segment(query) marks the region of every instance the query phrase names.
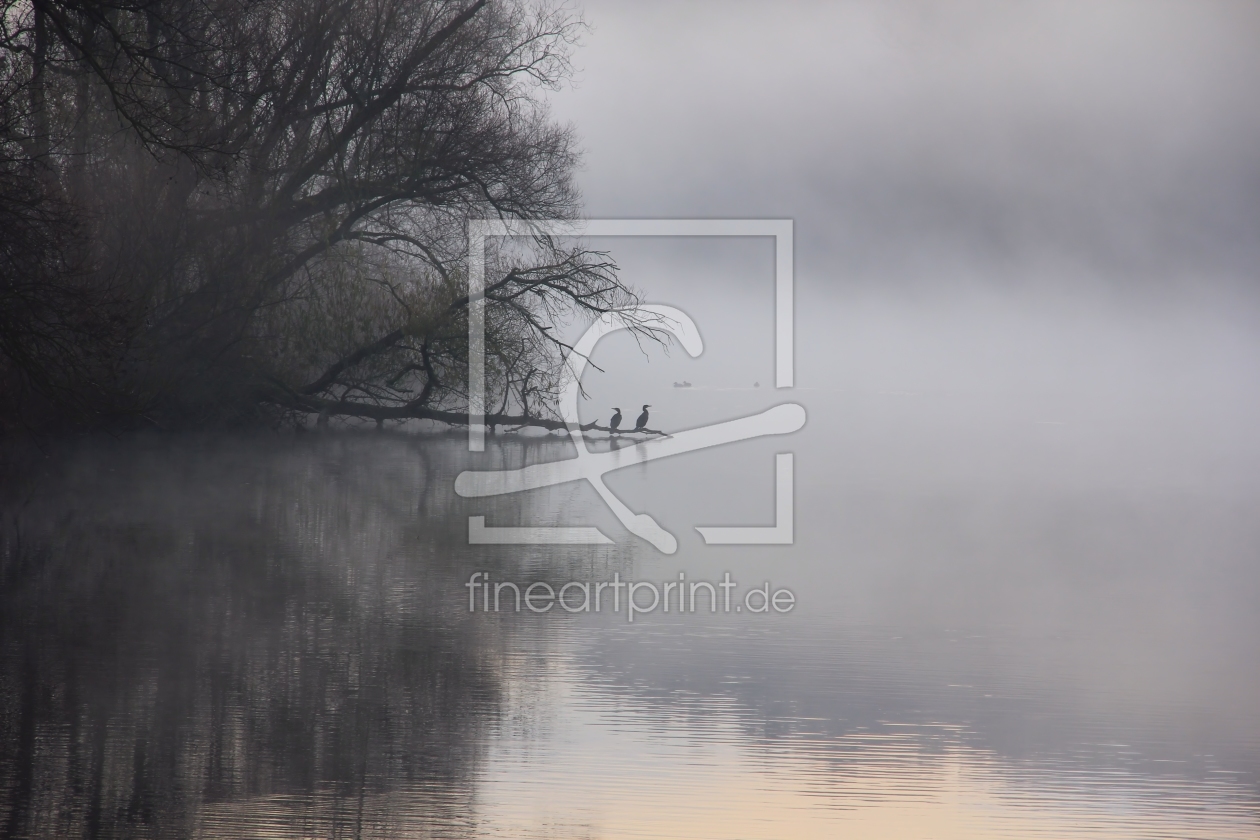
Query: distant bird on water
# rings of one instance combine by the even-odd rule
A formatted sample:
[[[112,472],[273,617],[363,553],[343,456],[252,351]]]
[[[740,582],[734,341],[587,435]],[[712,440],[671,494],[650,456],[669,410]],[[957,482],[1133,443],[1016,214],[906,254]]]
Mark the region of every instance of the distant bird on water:
[[[648,422],[649,416],[648,408],[650,408],[650,405],[644,404],[642,412],[637,419],[634,431],[641,431],[646,428]]]
[[[621,408],[614,407],[615,414],[611,418],[609,422],[609,428],[613,431],[617,431],[622,419]]]

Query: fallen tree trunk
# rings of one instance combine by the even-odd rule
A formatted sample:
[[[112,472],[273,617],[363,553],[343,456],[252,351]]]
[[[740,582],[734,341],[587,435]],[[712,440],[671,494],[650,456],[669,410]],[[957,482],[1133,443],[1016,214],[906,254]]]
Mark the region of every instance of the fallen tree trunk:
[[[375,420],[379,423],[389,420],[428,419],[452,425],[468,425],[468,416],[466,412],[444,410],[416,404],[380,405],[348,400],[335,400],[290,392],[280,393],[272,391],[259,395],[260,399],[291,410],[319,415],[321,424],[326,424],[326,418],[334,416],[354,417]],[[575,426],[561,420],[523,415],[486,414],[483,419],[486,426],[501,426],[534,427],[552,430],[571,430]],[[592,422],[576,427],[582,431],[598,431],[613,434],[638,434],[668,436],[665,432],[651,429],[615,430]]]

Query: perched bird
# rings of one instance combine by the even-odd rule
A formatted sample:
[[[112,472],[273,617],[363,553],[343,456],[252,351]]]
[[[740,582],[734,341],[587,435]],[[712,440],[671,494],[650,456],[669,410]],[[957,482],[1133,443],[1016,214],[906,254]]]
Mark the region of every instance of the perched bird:
[[[609,422],[609,428],[613,431],[617,430],[622,419],[621,408],[614,407],[615,414],[611,418]]]
[[[648,408],[650,408],[650,405],[644,404],[642,412],[637,419],[634,431],[642,431],[646,426],[648,422],[649,416]]]

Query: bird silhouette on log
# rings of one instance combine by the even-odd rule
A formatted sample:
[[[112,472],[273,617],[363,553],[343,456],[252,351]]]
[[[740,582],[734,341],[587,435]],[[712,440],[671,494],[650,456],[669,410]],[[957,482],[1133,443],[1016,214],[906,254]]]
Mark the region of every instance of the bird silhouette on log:
[[[650,405],[645,404],[641,413],[637,419],[634,431],[641,432],[645,430],[649,419],[649,411]]]

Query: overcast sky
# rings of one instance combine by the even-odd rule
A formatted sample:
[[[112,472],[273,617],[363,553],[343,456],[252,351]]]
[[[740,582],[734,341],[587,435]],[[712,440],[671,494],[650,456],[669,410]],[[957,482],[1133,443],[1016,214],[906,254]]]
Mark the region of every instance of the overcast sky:
[[[1260,248],[1260,4],[1253,2],[1074,1],[911,2],[745,3],[691,2],[585,2],[582,7],[592,29],[576,59],[581,71],[574,89],[555,97],[556,114],[576,124],[587,156],[581,182],[590,216],[767,216],[795,218],[804,274],[841,281],[867,275],[923,274],[925,267],[1030,264],[1139,275],[1255,274]]]
[[[588,2],[581,6],[591,29],[575,58],[579,72],[573,87],[552,96],[554,114],[574,124],[586,154],[579,179],[589,217],[790,217],[796,224],[798,385],[836,389],[988,389],[1014,387],[1183,390],[1191,385],[1250,395],[1260,376],[1260,3],[1152,0],[931,1],[867,0],[827,3]],[[739,382],[772,379],[771,250],[766,247],[602,241],[649,299],[680,305],[695,317],[708,343],[705,357],[634,372],[618,362],[618,374],[667,387],[672,379]],[[594,403],[630,399],[615,381]]]

